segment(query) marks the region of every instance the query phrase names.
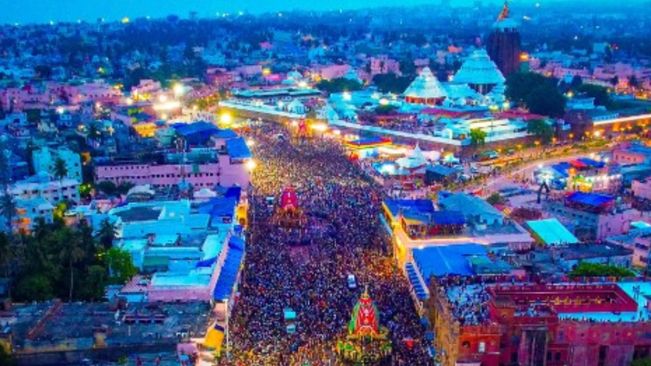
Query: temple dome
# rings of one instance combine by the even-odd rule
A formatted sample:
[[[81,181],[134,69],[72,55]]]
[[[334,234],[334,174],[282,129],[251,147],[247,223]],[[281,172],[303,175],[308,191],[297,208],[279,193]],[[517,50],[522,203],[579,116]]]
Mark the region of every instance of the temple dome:
[[[406,98],[414,100],[425,100],[442,99],[446,97],[446,93],[441,84],[428,67],[425,67],[408,87],[403,94]]]
[[[453,78],[453,83],[463,83],[471,85],[493,85],[505,83],[505,78],[496,65],[490,58],[485,50],[481,49],[473,52],[464,62]]]

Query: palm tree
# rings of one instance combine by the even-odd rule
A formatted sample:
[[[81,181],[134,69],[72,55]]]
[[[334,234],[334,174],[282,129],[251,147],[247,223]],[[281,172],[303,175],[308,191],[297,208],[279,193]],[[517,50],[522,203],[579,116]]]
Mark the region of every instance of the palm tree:
[[[103,220],[99,229],[96,235],[96,237],[102,247],[107,251],[111,248],[114,239],[116,235],[116,229],[114,225],[107,219]]]
[[[62,180],[67,176],[68,172],[65,160],[58,158],[54,162],[54,164],[52,168],[52,172],[54,176],[58,179],[60,184],[59,191],[59,202],[63,201],[62,200],[63,190]]]
[[[3,275],[8,279],[10,278],[11,270],[12,266],[11,265],[14,253],[12,248],[9,236],[4,233],[0,232],[0,267],[3,271]],[[9,297],[11,297],[11,293],[9,292]],[[11,286],[9,286],[9,291],[10,291]]]
[[[80,242],[80,235],[79,235],[68,230],[63,230],[59,239],[64,241],[61,244],[62,249],[60,258],[62,262],[67,263],[69,271],[69,302],[72,302],[74,290],[74,271],[75,265],[81,261],[86,256]]]

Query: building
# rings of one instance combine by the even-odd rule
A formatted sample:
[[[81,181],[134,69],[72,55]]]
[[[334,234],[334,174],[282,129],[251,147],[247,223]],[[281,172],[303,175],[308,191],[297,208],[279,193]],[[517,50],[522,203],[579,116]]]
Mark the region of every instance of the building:
[[[59,147],[55,149],[48,147],[43,147],[32,152],[32,162],[35,174],[44,173],[54,177],[54,170],[55,162],[59,159],[64,161],[67,172],[66,177],[81,182],[82,180],[82,174],[81,159],[79,154],[72,151],[66,147]]]
[[[641,212],[626,205],[617,203],[614,197],[605,194],[574,192],[559,200],[549,200],[543,202],[543,209],[558,219],[576,236],[580,239],[602,240],[609,236],[621,234],[628,232],[631,222],[641,218]]]
[[[407,103],[434,105],[439,104],[447,97],[445,90],[436,77],[431,71],[429,67],[425,67],[406,89],[403,94],[404,98]]]
[[[520,56],[521,51],[520,47],[520,34],[518,29],[519,25],[510,15],[510,10],[506,2],[496,22],[493,25],[492,30],[487,39],[487,51],[489,56],[495,63],[503,75],[507,77],[511,74],[519,70]]]
[[[492,90],[497,84],[504,84],[505,79],[496,65],[489,57],[485,50],[476,50],[465,60],[453,78],[454,83],[468,84],[473,89],[482,94],[486,94]]]
[[[560,366],[565,365],[594,365],[613,366],[630,364],[633,359],[648,357],[651,346],[651,339],[645,335],[651,330],[646,294],[651,287],[651,282],[641,282],[582,284],[568,283],[549,284],[509,283],[486,284],[478,281],[455,283],[442,280],[432,282],[430,291],[439,296],[431,296],[428,305],[429,318],[434,328],[436,350],[442,366],[467,365],[483,365],[487,366],[514,365]]]
[[[225,187],[236,185],[242,187],[247,187],[249,183],[251,154],[243,138],[226,139],[225,152],[214,148],[195,148],[185,153],[173,153],[165,155],[160,161],[142,162],[135,159],[129,160],[115,160],[97,163],[95,169],[95,182],[110,181],[117,185],[124,182],[132,183],[137,185],[150,184],[155,188],[177,186],[183,181],[198,189],[205,188],[213,188],[218,185]]]
[[[29,178],[25,180],[18,181],[12,184],[9,189],[9,193],[16,199],[29,200],[39,198],[43,198],[53,205],[63,201],[71,201],[78,204],[80,201],[79,186],[80,184],[78,180],[68,178],[64,178],[60,180],[51,178],[43,174],[40,174]]]

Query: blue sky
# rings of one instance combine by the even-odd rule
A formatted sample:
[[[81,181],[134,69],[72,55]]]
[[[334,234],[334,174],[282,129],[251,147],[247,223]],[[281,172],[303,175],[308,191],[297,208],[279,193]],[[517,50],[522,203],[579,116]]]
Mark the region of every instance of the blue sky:
[[[324,0],[318,1],[308,0],[154,0],[0,0],[0,23],[27,23],[57,21],[76,21],[80,19],[92,22],[101,17],[110,20],[116,20],[126,16],[131,17],[145,16],[163,17],[173,13],[185,18],[190,11],[196,11],[200,17],[214,16],[216,12],[232,12],[243,11],[255,13],[274,11],[284,11],[296,9],[329,10],[385,6],[406,6],[424,4],[439,4],[441,0]],[[567,1],[565,0],[510,0],[514,3],[522,3],[538,1],[544,4],[554,1]],[[453,4],[465,4],[474,2],[474,0],[449,0]],[[485,3],[501,2],[503,0],[481,0]],[[610,0],[592,0],[592,3],[602,3]]]
[[[0,23],[26,23],[56,21],[75,21],[79,19],[93,21],[101,17],[112,21],[126,16],[133,17],[142,16],[161,17],[171,14],[175,14],[185,17],[191,11],[197,11],[198,15],[203,17],[212,16],[217,12],[236,12],[241,10],[256,13],[272,11],[285,11],[294,9],[335,10],[341,8],[353,8],[383,6],[430,4],[438,4],[441,0],[324,0],[320,1],[306,0],[239,0],[235,1],[219,0],[0,0]],[[452,3],[465,3],[473,0],[451,0]],[[496,0],[483,0],[487,3]]]

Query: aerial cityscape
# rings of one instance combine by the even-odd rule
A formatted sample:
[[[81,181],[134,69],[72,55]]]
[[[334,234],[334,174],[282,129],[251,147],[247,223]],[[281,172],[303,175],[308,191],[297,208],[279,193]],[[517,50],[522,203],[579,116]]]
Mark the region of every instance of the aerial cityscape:
[[[37,1],[0,3],[0,219],[0,365],[204,366],[651,366],[651,2],[488,0],[335,1],[318,3],[250,0],[226,4],[208,1]]]

